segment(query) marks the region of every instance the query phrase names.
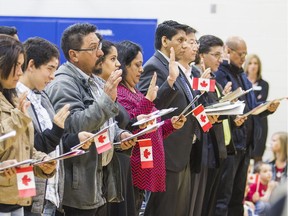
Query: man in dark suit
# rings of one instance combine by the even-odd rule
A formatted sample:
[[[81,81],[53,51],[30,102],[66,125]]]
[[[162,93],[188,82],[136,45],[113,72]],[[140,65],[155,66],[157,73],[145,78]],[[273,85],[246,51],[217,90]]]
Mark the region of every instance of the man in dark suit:
[[[193,151],[195,157],[191,156],[195,163],[191,168],[196,169],[200,169],[195,165],[200,165],[201,157],[201,146],[195,146],[195,129],[198,125],[197,120],[190,114],[183,128],[175,132],[165,139],[164,142],[166,165],[166,192],[154,193],[148,199],[152,199],[150,207],[146,205],[145,216],[187,216],[189,209],[191,192],[191,184],[190,156]],[[175,58],[177,62],[184,53],[188,45],[186,35],[187,26],[178,23],[174,21],[165,21],[157,26],[155,38],[155,49],[157,50],[144,66],[144,72],[142,73],[138,87],[142,93],[146,94],[153,73],[157,72],[157,84],[159,88],[157,99],[153,101],[158,109],[173,107],[179,107],[172,115],[167,115],[162,119],[170,118],[174,115],[179,115],[195,96],[184,73],[180,71],[169,70],[169,56],[175,52]]]

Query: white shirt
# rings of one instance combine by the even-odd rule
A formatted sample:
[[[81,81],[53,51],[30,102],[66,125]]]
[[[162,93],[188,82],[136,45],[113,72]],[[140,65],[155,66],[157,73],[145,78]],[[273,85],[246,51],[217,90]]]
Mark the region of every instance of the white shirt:
[[[34,92],[22,83],[20,82],[18,82],[16,88],[17,92],[21,93],[28,92],[27,97],[28,99],[31,103],[32,104],[37,116],[38,120],[40,124],[41,130],[44,131],[47,129],[52,129],[53,125],[53,124],[47,111],[42,105],[41,102],[41,94],[35,94],[35,92]]]

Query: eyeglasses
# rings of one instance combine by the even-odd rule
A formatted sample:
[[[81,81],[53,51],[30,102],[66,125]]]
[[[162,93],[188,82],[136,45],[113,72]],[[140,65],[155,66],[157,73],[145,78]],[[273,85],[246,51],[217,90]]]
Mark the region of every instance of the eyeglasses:
[[[90,48],[77,49],[73,49],[73,50],[78,51],[92,51],[92,52],[96,51],[97,53],[97,51],[102,49],[102,42],[99,42],[98,46]]]
[[[222,58],[223,58],[223,54],[221,53],[207,53],[209,54],[216,58],[218,60]]]
[[[248,55],[247,54],[246,52],[241,53],[237,51],[236,50],[229,47],[229,49],[230,49],[236,53],[237,53],[237,54],[240,58],[244,58]]]

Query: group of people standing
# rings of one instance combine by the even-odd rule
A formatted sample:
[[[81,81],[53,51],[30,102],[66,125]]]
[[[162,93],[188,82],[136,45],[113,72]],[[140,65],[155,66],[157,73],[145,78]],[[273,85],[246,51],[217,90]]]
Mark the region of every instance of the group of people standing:
[[[15,172],[14,168],[7,169],[0,173],[0,215],[35,215],[96,215],[131,216],[138,215],[144,200],[146,205],[144,216],[244,215],[243,204],[248,166],[252,149],[259,144],[255,142],[256,120],[252,117],[211,115],[207,117],[213,126],[209,131],[204,133],[195,116],[191,114],[186,116],[181,113],[197,95],[202,95],[188,111],[201,104],[206,106],[216,103],[224,95],[240,87],[244,90],[250,89],[252,85],[242,67],[247,53],[246,43],[242,38],[233,36],[228,38],[225,44],[220,38],[212,35],[205,35],[196,40],[196,30],[187,25],[170,20],[158,25],[155,34],[155,54],[143,65],[143,53],[141,46],[131,41],[123,41],[115,44],[102,38],[96,31],[96,26],[88,23],[73,24],[64,30],[61,40],[61,47],[67,61],[59,67],[59,51],[53,44],[42,38],[30,38],[22,44],[15,38],[5,35],[0,35],[0,72],[1,112],[1,133],[7,133],[12,129],[16,130],[17,136],[0,143],[0,166],[30,158],[40,158],[47,160],[54,155],[69,152],[71,148],[81,142],[86,141],[81,148],[87,150],[86,154],[61,161],[45,163],[41,166],[34,166],[34,173],[41,178],[36,179],[37,196],[24,202],[22,198],[18,198]],[[151,140],[153,156],[153,168],[145,168],[141,167],[143,153],[136,139],[128,139],[134,134],[154,123],[148,122],[135,127],[133,123],[148,117],[153,111],[176,107],[175,111],[157,119],[157,122],[164,121],[159,128],[138,138]],[[100,154],[92,143],[93,134],[109,125],[109,136],[111,143],[120,141],[120,147],[115,149],[113,143],[110,149]],[[216,92],[202,92],[192,89],[191,84],[193,77],[216,79]],[[254,92],[250,92],[238,99],[245,102],[245,113],[258,106]],[[280,102],[274,102],[260,116],[264,117],[276,111]],[[265,96],[261,95],[257,99],[266,100]],[[191,65],[198,59],[199,64]]]

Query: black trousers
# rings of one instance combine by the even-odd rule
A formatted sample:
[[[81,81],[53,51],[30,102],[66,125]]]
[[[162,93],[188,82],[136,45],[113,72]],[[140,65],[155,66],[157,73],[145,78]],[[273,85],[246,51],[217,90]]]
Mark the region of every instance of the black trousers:
[[[134,188],[132,182],[131,166],[130,161],[130,156],[123,153],[118,153],[117,151],[117,155],[120,163],[121,169],[122,189],[123,193],[124,201],[123,201],[119,203],[107,203],[108,207],[108,215],[111,216],[136,216],[136,210],[135,201]]]
[[[166,192],[152,192],[149,197],[147,201],[146,208],[143,216],[187,216],[189,211],[190,200],[191,192],[190,194],[191,188],[191,174],[190,167],[188,164],[185,169],[180,172],[173,172],[166,169]]]
[[[107,206],[106,204],[100,207],[95,209],[91,209],[87,210],[75,208],[67,206],[63,206],[63,208],[65,212],[65,216],[106,216],[107,214]]]
[[[217,199],[216,203],[215,216],[225,216],[229,215],[238,216],[243,216],[244,211],[243,206],[243,202],[246,183],[247,177],[247,172],[249,164],[250,159],[250,155],[249,151],[237,150],[237,154],[232,156],[232,155],[228,156],[224,163],[223,171],[217,194]]]
[[[218,168],[210,168],[208,169],[208,173],[206,185],[204,198],[203,200],[202,211],[201,215],[204,216],[214,216],[215,211],[215,207],[217,199],[217,193],[220,183],[224,166],[224,161],[227,159],[220,159]]]

